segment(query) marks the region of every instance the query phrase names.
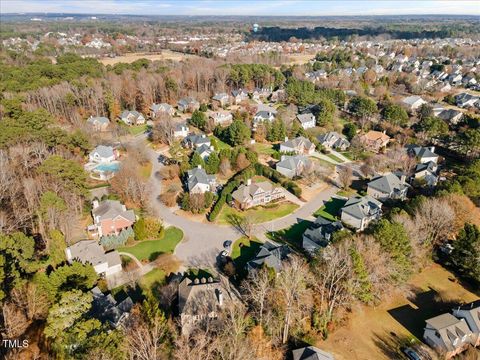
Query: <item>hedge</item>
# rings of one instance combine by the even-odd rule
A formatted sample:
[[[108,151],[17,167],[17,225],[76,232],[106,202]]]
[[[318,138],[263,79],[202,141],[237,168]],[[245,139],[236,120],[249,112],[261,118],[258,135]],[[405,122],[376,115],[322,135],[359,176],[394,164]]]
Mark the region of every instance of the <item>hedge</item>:
[[[255,166],[256,174],[260,176],[264,176],[276,183],[278,183],[290,192],[299,198],[301,196],[302,192],[301,188],[297,184],[286,177],[277,171],[265,165],[256,162]]]

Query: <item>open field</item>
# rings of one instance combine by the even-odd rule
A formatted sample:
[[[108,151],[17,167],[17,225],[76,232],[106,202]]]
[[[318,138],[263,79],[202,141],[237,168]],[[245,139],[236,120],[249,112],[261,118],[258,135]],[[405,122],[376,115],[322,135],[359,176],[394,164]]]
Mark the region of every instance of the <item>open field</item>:
[[[168,50],[162,50],[161,54],[145,53],[128,53],[124,55],[113,58],[108,57],[100,59],[99,60],[102,64],[107,65],[114,65],[118,63],[131,63],[137,60],[142,59],[147,59],[151,61],[165,60],[169,60],[178,62],[191,58],[197,57],[196,55],[186,54],[181,53]]]
[[[288,59],[290,59],[284,64],[291,65],[299,65],[304,64],[315,58],[315,54],[307,54],[301,53],[303,54],[294,54],[288,55]]]
[[[281,202],[279,203],[275,203],[269,204],[265,206],[259,206],[244,211],[240,211],[229,206],[224,206],[218,218],[218,223],[225,224],[230,224],[229,218],[233,216],[248,216],[252,218],[254,223],[261,223],[273,220],[287,215],[291,213],[296,210],[299,206],[290,202]]]
[[[353,309],[353,314],[347,323],[331,333],[326,341],[318,341],[315,345],[334,354],[336,360],[387,359],[404,359],[398,354],[399,346],[405,341],[421,341],[425,319],[450,311],[452,306],[461,302],[470,302],[475,300],[479,297],[467,290],[455,280],[453,275],[439,265],[434,264],[418,274],[414,275],[409,283],[412,288],[412,296],[408,297],[403,293],[394,294],[391,300],[380,304],[377,308],[362,306]]]

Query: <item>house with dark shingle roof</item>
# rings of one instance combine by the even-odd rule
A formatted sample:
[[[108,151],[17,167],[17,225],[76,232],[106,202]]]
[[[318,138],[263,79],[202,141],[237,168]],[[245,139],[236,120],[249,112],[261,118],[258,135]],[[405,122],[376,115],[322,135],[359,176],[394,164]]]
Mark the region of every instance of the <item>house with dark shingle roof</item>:
[[[138,125],[145,124],[146,121],[144,116],[142,114],[135,110],[129,111],[131,110],[125,110],[121,113],[120,117],[121,121],[128,125]]]
[[[389,173],[382,176],[378,176],[374,178],[368,183],[367,188],[367,194],[378,200],[383,201],[390,200],[405,200],[407,195],[408,190],[410,186],[406,182],[406,177],[403,175],[398,175],[393,173]]]
[[[106,295],[96,286],[91,291],[93,297],[92,306],[90,312],[91,315],[103,323],[109,323],[114,328],[118,328],[124,325],[129,316],[129,313],[133,306],[133,302],[130,297],[127,297],[123,300],[119,302],[110,294]]]
[[[208,137],[204,134],[190,134],[185,137],[185,138],[182,143],[185,146],[192,149],[197,148],[203,145],[211,146],[211,141],[209,137]]]
[[[166,103],[158,103],[160,104],[153,103],[150,108],[151,114],[151,118],[154,118],[158,115],[164,113],[162,114],[167,114],[171,116],[174,114],[175,110],[170,104]]]
[[[304,231],[302,238],[302,248],[312,255],[319,249],[328,246],[331,241],[332,237],[334,233],[343,229],[343,226],[340,221],[330,221],[320,216]]]
[[[356,196],[349,198],[341,210],[341,221],[348,226],[357,230],[358,231],[362,231],[372,222],[380,219],[382,215],[382,203],[368,195],[364,196]]]
[[[302,155],[290,156],[282,155],[280,160],[275,166],[276,170],[286,177],[291,178],[302,176],[303,172],[312,165],[311,160],[306,157]]]
[[[439,156],[435,153],[434,154],[435,148],[434,146],[426,147],[424,147],[416,145],[407,145],[406,148],[409,155],[412,156],[416,157],[420,163],[424,163],[433,162],[437,163],[438,161]]]
[[[311,155],[315,150],[315,145],[308,139],[302,136],[297,137],[291,140],[287,140],[280,144],[280,152],[284,152],[289,153],[304,154]]]
[[[342,135],[341,135],[334,131],[332,131],[317,136],[317,139],[321,145],[327,148],[333,149],[337,149],[341,151],[345,150],[350,146],[350,142]]]
[[[224,93],[216,93],[212,98],[212,102],[217,103],[218,106],[223,107],[230,104],[230,98],[228,94],[223,92]]]
[[[198,101],[191,97],[185,97],[187,98],[180,99],[177,104],[179,111],[184,112],[192,112],[199,109],[200,108],[200,104]]]
[[[260,247],[255,257],[247,263],[246,267],[249,272],[257,270],[265,266],[273,269],[276,273],[280,272],[283,268],[282,264],[288,257],[291,252],[290,248],[286,244],[281,245],[276,243],[272,241],[267,241]]]
[[[206,192],[215,192],[217,184],[215,175],[208,175],[204,169],[199,164],[198,167],[187,171],[187,188],[191,194],[196,194],[200,193],[202,194]]]
[[[232,90],[232,96],[234,100],[234,103],[237,104],[241,103],[243,101],[248,99],[248,92],[242,89],[235,89],[237,90]]]
[[[333,355],[327,352],[313,346],[307,346],[309,347],[300,348],[292,351],[293,360],[334,360],[334,359]]]

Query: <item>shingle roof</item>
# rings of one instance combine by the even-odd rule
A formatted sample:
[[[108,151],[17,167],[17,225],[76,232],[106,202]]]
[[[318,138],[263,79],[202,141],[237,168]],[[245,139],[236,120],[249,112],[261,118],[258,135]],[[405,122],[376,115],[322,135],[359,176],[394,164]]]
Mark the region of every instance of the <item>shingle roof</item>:
[[[358,219],[362,219],[369,216],[373,215],[381,211],[382,203],[370,196],[367,195],[362,197],[358,196],[352,197],[348,199],[341,211],[346,213]]]
[[[370,187],[383,193],[389,194],[395,191],[400,191],[404,189],[409,186],[396,175],[392,173],[389,173],[383,176],[378,176],[368,183],[368,187]]]
[[[188,176],[187,185],[189,190],[193,189],[197,184],[206,184],[208,185],[215,180],[215,176],[213,175],[207,175],[207,174],[203,168],[193,168],[195,169],[188,170]]]
[[[297,349],[292,351],[293,359],[294,360],[334,360],[334,359],[333,355],[329,353],[317,348],[313,346],[308,346],[308,347]]]
[[[247,263],[247,269],[250,271],[262,267],[264,264],[278,272],[282,270],[282,261],[285,260],[290,252],[290,248],[286,245],[280,245],[271,241],[267,241],[260,247],[258,252],[254,258]]]
[[[97,153],[100,157],[104,158],[108,158],[114,156],[114,151],[113,147],[109,146],[102,145],[98,145],[92,152],[92,154],[93,154]]]
[[[290,170],[294,171],[295,170],[301,165],[306,166],[310,161],[307,157],[299,155],[295,155],[297,156],[282,156],[282,160],[276,164],[276,168],[281,167]]]
[[[242,203],[251,198],[260,190],[263,192],[271,192],[274,188],[272,184],[266,180],[262,182],[256,182],[249,185],[243,184],[239,186],[237,190],[232,193],[232,198]]]
[[[121,216],[133,222],[136,220],[133,210],[124,210],[124,206],[117,200],[103,200],[97,207],[92,210],[92,214],[96,217],[99,216],[101,220],[109,219],[113,219],[117,217],[117,216]]]
[[[99,123],[102,124],[108,124],[110,122],[108,118],[104,117],[90,117],[87,121],[88,123],[93,124]]]
[[[298,148],[303,147],[307,149],[309,149],[313,146],[312,142],[308,139],[302,136],[299,136],[299,137],[289,140],[280,144],[280,146],[297,149]]]
[[[315,121],[315,116],[311,113],[307,113],[303,114],[299,114],[298,113],[297,118],[302,124],[307,123],[313,121]]]

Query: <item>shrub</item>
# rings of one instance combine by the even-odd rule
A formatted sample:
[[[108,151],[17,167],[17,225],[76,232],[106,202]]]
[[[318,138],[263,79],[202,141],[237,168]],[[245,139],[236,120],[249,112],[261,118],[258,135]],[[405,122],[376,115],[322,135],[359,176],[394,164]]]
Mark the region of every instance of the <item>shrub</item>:
[[[162,237],[164,229],[160,221],[154,218],[150,217],[144,217],[146,218],[141,218],[134,224],[133,228],[136,240],[139,241],[157,239]]]

